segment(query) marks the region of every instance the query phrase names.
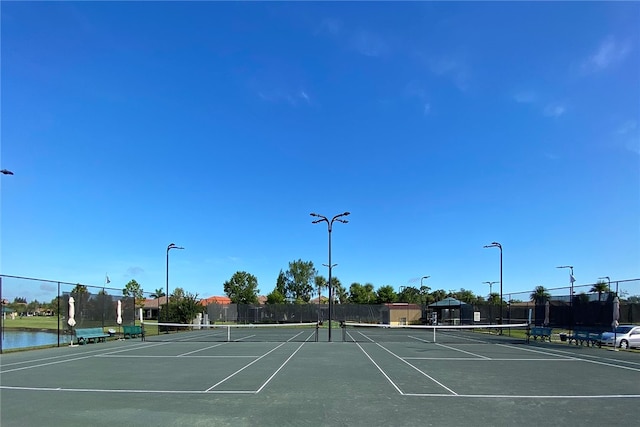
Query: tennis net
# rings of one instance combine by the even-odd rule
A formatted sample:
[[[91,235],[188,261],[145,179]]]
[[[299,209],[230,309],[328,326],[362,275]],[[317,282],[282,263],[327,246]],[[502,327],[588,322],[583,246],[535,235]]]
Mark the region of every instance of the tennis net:
[[[438,325],[434,326],[420,325],[390,325],[344,322],[342,326],[342,334],[344,342],[405,342],[451,344],[524,343],[527,339],[527,323],[503,325]]]
[[[222,325],[210,324],[191,324],[144,322],[145,340],[149,341],[194,342],[316,342],[318,338],[318,323],[260,324],[226,324]]]

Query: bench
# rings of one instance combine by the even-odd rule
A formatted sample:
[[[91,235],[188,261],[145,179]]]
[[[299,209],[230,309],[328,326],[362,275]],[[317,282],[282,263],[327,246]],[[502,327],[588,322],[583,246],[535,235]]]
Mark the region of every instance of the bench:
[[[91,342],[101,342],[99,341],[105,342],[109,335],[104,332],[102,328],[81,328],[75,330],[75,333],[78,344],[83,344]]]
[[[144,333],[142,328],[141,326],[131,325],[123,325],[123,338],[127,339],[127,335],[130,338],[135,338],[139,336],[144,337]]]
[[[537,340],[539,338],[543,341],[547,340],[551,342],[552,327],[535,327],[535,326],[530,328],[528,332],[528,338],[533,337],[534,340]]]
[[[574,341],[576,345],[580,345],[593,346],[600,345],[601,337],[601,333],[597,333],[581,330],[575,330],[571,336],[570,334],[567,338],[570,345]]]

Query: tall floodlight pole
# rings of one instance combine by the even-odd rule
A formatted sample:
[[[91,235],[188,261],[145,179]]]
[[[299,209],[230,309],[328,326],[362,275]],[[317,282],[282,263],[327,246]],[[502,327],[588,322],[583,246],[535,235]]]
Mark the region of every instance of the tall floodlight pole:
[[[500,250],[500,325],[504,324],[503,323],[503,277],[502,246],[499,242],[493,242],[489,245],[485,245],[484,248],[498,247]],[[502,331],[499,332],[502,333]]]
[[[563,269],[567,268],[570,269],[570,278],[569,276],[570,284],[570,309],[571,313],[570,322],[570,326],[573,327],[573,315],[574,317],[573,309],[573,305],[574,285],[575,279],[573,273],[573,266],[569,265],[565,265],[563,266],[559,266],[555,268]]]
[[[165,320],[168,324],[169,320],[169,251],[172,249],[184,249],[184,247],[177,246],[174,242],[168,245],[166,253],[166,296],[165,294],[166,302],[166,313]],[[168,328],[166,332],[168,333]]]
[[[570,270],[570,305],[572,305],[574,290],[574,284],[575,280],[573,272],[574,267],[569,265],[564,265],[566,266],[561,266],[555,267],[560,269],[569,268]]]
[[[333,291],[331,282],[332,274],[331,247],[331,240],[332,226],[335,221],[341,222],[345,224],[349,222],[341,217],[350,215],[350,212],[345,212],[334,216],[330,221],[327,217],[314,213],[309,214],[317,219],[311,222],[314,224],[322,222],[326,222],[328,226],[328,266],[329,270],[328,275],[329,304],[329,315],[328,342],[332,342],[332,315],[333,295]]]
[[[421,284],[420,288],[420,292],[422,305],[422,315],[424,324],[426,324],[426,313],[427,315],[426,301],[425,294],[423,290],[423,280],[430,278],[430,276],[428,275],[421,277],[420,285]]]

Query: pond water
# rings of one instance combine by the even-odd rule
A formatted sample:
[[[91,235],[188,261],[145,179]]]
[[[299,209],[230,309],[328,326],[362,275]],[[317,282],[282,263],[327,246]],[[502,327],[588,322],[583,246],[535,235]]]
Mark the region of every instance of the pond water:
[[[2,346],[3,350],[40,346],[58,344],[58,336],[57,332],[29,331],[20,330],[20,331],[4,329],[2,336]],[[60,334],[60,345],[69,344],[71,337],[68,335],[64,335]]]

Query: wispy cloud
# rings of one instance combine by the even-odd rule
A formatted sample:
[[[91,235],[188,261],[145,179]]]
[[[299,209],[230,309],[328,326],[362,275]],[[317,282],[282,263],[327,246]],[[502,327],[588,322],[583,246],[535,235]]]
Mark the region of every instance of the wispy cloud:
[[[469,86],[469,74],[468,66],[461,60],[448,57],[444,57],[436,59],[432,58],[429,62],[429,67],[432,72],[437,75],[446,77],[451,79],[458,89],[465,92]]]
[[[548,117],[557,117],[555,118],[562,116],[566,111],[566,107],[563,105],[555,103],[554,103],[546,105],[544,109],[543,114]]]
[[[274,103],[285,103],[295,107],[301,105],[311,105],[311,98],[305,90],[294,91],[290,91],[279,89],[275,89],[273,90],[266,90],[258,91],[258,95],[263,101]]]
[[[594,72],[606,69],[624,60],[624,59],[631,50],[631,44],[627,42],[621,42],[617,40],[612,36],[609,36],[600,43],[598,47],[587,59],[583,64],[583,70],[589,72]]]
[[[391,52],[391,45],[388,39],[373,31],[362,28],[355,29],[347,27],[341,20],[333,18],[327,18],[322,21],[316,34],[330,37],[343,46],[364,56],[371,57],[379,57],[387,55]]]
[[[420,103],[422,110],[423,115],[426,116],[430,114],[432,106],[429,101],[426,88],[424,84],[415,80],[410,82],[405,86],[404,91],[404,95],[409,98],[413,98],[417,99]]]
[[[513,99],[518,103],[528,104],[536,102],[538,97],[536,93],[532,91],[521,91],[517,92],[513,95]]]
[[[370,57],[376,57],[386,55],[390,51],[388,44],[379,36],[369,31],[360,29],[354,32],[350,37],[349,46],[362,55]]]
[[[638,128],[638,122],[635,120],[628,120],[621,125],[615,132],[619,138],[621,138],[626,149],[636,154],[640,155],[640,131]]]
[[[140,267],[136,266],[132,267],[130,267],[127,269],[126,276],[129,277],[133,277],[141,275],[143,272],[144,274],[144,269]]]

